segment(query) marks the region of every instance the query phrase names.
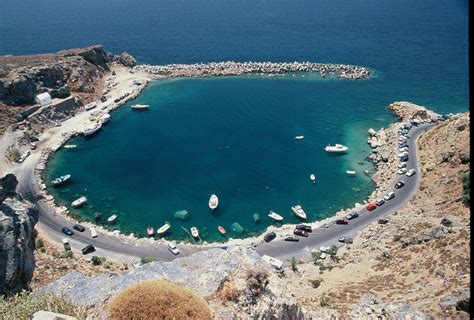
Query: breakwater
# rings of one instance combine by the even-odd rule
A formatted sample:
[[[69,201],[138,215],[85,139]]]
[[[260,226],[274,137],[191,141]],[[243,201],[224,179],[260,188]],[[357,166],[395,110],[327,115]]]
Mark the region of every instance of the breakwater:
[[[250,74],[277,75],[302,72],[310,72],[317,73],[322,77],[336,77],[346,79],[365,79],[373,75],[369,68],[359,66],[339,64],[328,64],[305,62],[243,62],[227,61],[225,62],[219,62],[187,64],[153,65],[149,65],[145,64],[136,66],[134,69],[146,72],[157,77],[195,77],[218,76],[233,76]]]

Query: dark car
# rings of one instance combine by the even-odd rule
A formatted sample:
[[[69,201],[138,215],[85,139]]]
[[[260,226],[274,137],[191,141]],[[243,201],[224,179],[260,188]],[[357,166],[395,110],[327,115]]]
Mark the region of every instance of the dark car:
[[[346,215],[346,218],[349,220],[351,220],[360,216],[359,215],[357,212],[350,212],[350,213]]]
[[[312,227],[310,225],[300,224],[298,225],[296,225],[296,229],[298,229],[303,230],[307,232],[312,232]]]
[[[72,230],[66,227],[63,227],[62,230],[63,233],[69,236],[72,236],[74,233]]]
[[[346,218],[342,218],[344,219],[338,219],[336,220],[336,224],[343,224],[345,225],[349,223],[349,220]]]
[[[376,209],[377,207],[378,206],[373,203],[369,203],[366,208],[367,208],[368,211],[371,211]]]
[[[409,148],[409,145],[406,143],[401,143],[400,145],[399,143],[399,148],[404,148],[405,147]]]
[[[407,162],[409,159],[408,155],[404,155],[400,157],[400,161],[403,162]]]
[[[405,185],[405,182],[402,180],[401,180],[397,182],[394,187],[397,189],[399,189]]]
[[[376,200],[376,205],[378,206],[382,206],[385,202],[386,201],[382,198],[380,198]]]
[[[79,224],[75,224],[74,226],[73,224],[73,229],[74,229],[80,232],[84,232],[85,231],[85,227]]]
[[[286,241],[294,242],[298,242],[299,240],[300,239],[292,235],[288,235],[283,239]]]
[[[95,247],[92,245],[90,244],[88,245],[81,250],[83,255],[85,255],[89,253],[91,253],[95,251]]]
[[[276,234],[275,232],[271,232],[269,233],[264,236],[264,240],[267,242],[269,242],[276,238]]]
[[[296,235],[307,237],[308,237],[308,232],[304,231],[306,230],[297,229],[295,228],[293,233]]]
[[[349,237],[343,236],[339,238],[338,241],[344,243],[351,244],[353,243],[353,239]]]

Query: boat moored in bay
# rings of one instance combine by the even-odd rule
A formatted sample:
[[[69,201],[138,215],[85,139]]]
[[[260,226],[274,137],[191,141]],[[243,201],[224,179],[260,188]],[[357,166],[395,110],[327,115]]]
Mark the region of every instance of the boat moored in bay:
[[[335,153],[342,153],[346,152],[349,148],[348,147],[341,144],[336,144],[333,146],[329,145],[324,148],[324,149],[326,152]]]
[[[148,226],[147,231],[148,236],[153,236],[154,232],[154,231],[153,227],[149,227]]]
[[[314,184],[316,181],[316,176],[313,174],[310,175],[310,179]]]
[[[97,132],[98,131],[99,131],[102,125],[101,123],[96,123],[89,125],[84,128],[83,132],[82,132],[84,136],[91,136]]]
[[[116,220],[117,219],[117,215],[115,214],[114,214],[107,219],[108,222],[112,222]]]
[[[170,223],[166,222],[165,223],[165,224],[158,229],[157,232],[158,235],[161,235],[165,233],[169,230],[171,226]]]
[[[146,110],[151,106],[147,104],[134,104],[136,105],[132,105],[131,108],[135,110]]]
[[[356,171],[352,170],[346,170],[346,174],[350,176],[352,176],[356,175]]]
[[[275,212],[271,210],[269,214],[268,215],[270,218],[276,221],[282,221],[283,219],[283,217]]]
[[[199,233],[198,229],[194,226],[190,228],[191,234],[194,238],[199,238]]]
[[[86,204],[87,202],[87,198],[84,196],[82,196],[71,203],[72,207],[78,208]]]
[[[295,205],[297,206],[292,206],[291,208],[295,215],[301,219],[307,220],[305,219],[307,218],[306,214],[300,205]]]
[[[226,233],[226,230],[221,226],[219,225],[217,228],[219,232],[223,235],[227,234]]]
[[[217,208],[218,204],[218,197],[214,194],[213,193],[210,197],[209,202],[209,207],[211,210],[215,210]]]
[[[67,174],[54,179],[53,181],[52,179],[52,183],[54,187],[58,187],[64,184],[70,180],[71,176],[70,174]]]
[[[304,136],[302,135],[300,136],[295,136],[295,139],[298,140],[303,140],[304,138]]]

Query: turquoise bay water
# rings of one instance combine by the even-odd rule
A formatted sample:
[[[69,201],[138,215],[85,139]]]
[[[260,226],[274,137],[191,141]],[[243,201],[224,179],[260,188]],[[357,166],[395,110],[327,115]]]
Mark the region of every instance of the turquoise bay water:
[[[186,235],[180,227],[198,226],[207,241],[222,239],[216,225],[223,225],[232,237],[244,236],[261,231],[271,223],[267,215],[271,209],[285,216],[285,221],[294,223],[298,221],[289,208],[299,202],[307,212],[310,220],[323,219],[341,208],[350,206],[370,194],[373,185],[362,170],[373,170],[366,158],[370,151],[365,138],[368,126],[381,127],[391,119],[387,115],[377,114],[363,103],[352,105],[350,112],[344,100],[338,99],[342,89],[349,99],[356,93],[371,86],[371,81],[351,81],[311,79],[298,76],[294,78],[267,78],[251,77],[157,81],[150,85],[140,97],[113,113],[111,122],[92,139],[76,138],[69,142],[79,146],[73,150],[62,149],[53,157],[46,174],[48,181],[61,174],[71,173],[74,179],[70,186],[51,190],[60,201],[68,204],[80,195],[87,195],[90,206],[72,211],[91,218],[94,211],[101,211],[106,217],[117,211],[120,217],[114,226],[124,231],[143,235],[148,225],[159,227],[166,221],[172,222],[171,237],[181,238]],[[343,156],[335,156],[322,151],[327,143],[342,143],[350,146],[350,152]],[[207,200],[212,193],[216,193],[221,201],[216,213],[210,213]],[[189,211],[191,218],[183,223],[173,218],[174,212],[184,209]],[[129,109],[131,103],[143,103],[152,105],[150,111],[138,112]],[[237,221],[246,231],[242,234],[232,231],[232,225]],[[344,172],[349,169],[354,169],[360,173],[355,177],[350,177]],[[253,213],[259,213],[262,221],[257,224],[252,220]],[[312,173],[316,173],[317,181],[314,185],[308,177]],[[304,135],[305,139],[300,141],[293,139],[298,135]]]

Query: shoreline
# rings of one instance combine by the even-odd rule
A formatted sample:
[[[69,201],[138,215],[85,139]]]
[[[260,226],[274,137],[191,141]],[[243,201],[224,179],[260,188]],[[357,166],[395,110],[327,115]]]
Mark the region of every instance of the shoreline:
[[[40,194],[54,210],[54,214],[58,214],[62,216],[73,223],[78,222],[68,214],[68,208],[59,206],[53,196],[48,193],[42,175],[50,156],[71,138],[79,134],[76,128],[73,127],[61,132],[61,138],[55,143],[50,143],[45,147],[35,165],[34,170],[34,179]],[[210,247],[217,245],[244,245],[254,247],[262,241],[264,234],[271,231],[275,231],[277,235],[281,236],[292,231],[294,224],[285,224],[278,226],[270,225],[257,236],[253,236],[244,238],[230,238],[225,242],[215,242],[209,243],[205,241],[200,244],[190,244],[191,246],[200,247]],[[108,113],[115,110],[130,100],[138,96],[152,78],[145,74],[145,72],[137,72],[137,67],[132,69],[128,68],[122,68],[122,71],[130,75],[129,83],[139,79],[145,82],[145,84],[133,89],[131,93],[124,99],[110,105],[106,103],[101,105],[108,105],[104,112]],[[129,234],[125,234],[118,230],[112,231],[100,225],[97,225],[90,221],[81,223],[88,227],[94,227],[102,233],[112,236],[118,237],[121,241],[131,242],[135,245],[150,243],[159,244],[168,242],[163,238],[159,239],[147,238],[138,238],[133,233]],[[388,183],[382,179],[376,176],[383,177],[382,171],[389,172],[392,166],[378,166],[375,162],[376,170],[373,176],[371,177],[375,184],[375,189],[367,199],[374,199]],[[341,210],[324,219],[319,221],[307,222],[313,229],[325,225],[329,226],[334,223],[337,218],[346,213],[363,205],[360,203],[355,203],[354,207]],[[395,133],[401,122],[397,121],[389,126],[387,129],[381,129],[372,136],[378,137],[383,136],[388,137]],[[395,140],[386,138],[384,143],[380,138],[380,145],[375,148],[383,147],[389,151],[396,152]],[[88,114],[88,111],[83,110],[65,122]],[[111,96],[110,100],[123,96],[120,91]],[[53,134],[58,135],[61,130],[53,130]],[[179,241],[180,246],[190,242],[184,241]],[[105,75],[105,79],[110,78],[110,75]],[[401,115],[395,112],[399,116]]]

